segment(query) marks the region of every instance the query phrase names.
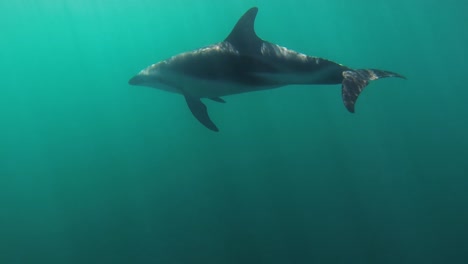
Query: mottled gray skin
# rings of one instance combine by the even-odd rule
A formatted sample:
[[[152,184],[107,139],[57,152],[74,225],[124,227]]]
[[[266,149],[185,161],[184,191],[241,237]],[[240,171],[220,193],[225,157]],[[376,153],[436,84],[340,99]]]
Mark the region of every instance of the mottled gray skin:
[[[343,101],[350,112],[354,112],[354,105],[360,93],[370,80],[392,76],[403,77],[391,72],[375,70],[355,70],[328,60],[303,54],[260,39],[254,31],[254,23],[258,10],[257,8],[252,8],[243,15],[227,38],[222,42],[192,51],[180,54],[168,59],[149,66],[129,80],[129,84],[151,87],[180,94],[184,96],[191,111],[198,120],[211,130],[219,131],[209,117],[205,106],[199,98],[209,98],[219,102],[225,102],[219,97],[229,95],[275,88],[295,84],[343,84]]]

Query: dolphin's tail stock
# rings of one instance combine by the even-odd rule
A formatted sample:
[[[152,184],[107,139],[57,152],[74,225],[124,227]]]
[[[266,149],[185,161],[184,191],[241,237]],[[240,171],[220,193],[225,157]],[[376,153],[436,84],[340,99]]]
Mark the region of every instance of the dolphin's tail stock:
[[[356,70],[352,70],[344,71],[342,74],[344,78],[342,82],[342,98],[345,106],[349,112],[354,113],[355,104],[360,94],[364,88],[368,85],[369,81],[377,80],[377,79],[389,77],[397,77],[401,78],[406,79],[405,77],[399,74],[392,72],[380,70],[372,69],[360,69]]]

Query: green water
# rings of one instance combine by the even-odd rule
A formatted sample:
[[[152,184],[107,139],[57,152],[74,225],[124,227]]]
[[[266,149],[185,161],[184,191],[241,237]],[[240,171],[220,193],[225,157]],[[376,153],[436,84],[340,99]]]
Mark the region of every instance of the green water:
[[[462,1],[412,0],[220,1],[158,0],[83,1],[60,0],[13,1],[1,0],[0,5],[0,263],[171,263],[452,263],[468,263],[468,146],[467,75],[468,35],[466,18],[467,4]],[[212,118],[222,132],[214,133],[200,125],[190,113],[182,97],[150,88],[129,86],[127,80],[147,65],[178,53],[223,40],[239,17],[251,6],[259,6],[256,28],[259,37],[301,52],[326,58],[356,68],[374,68],[390,70],[407,76],[409,80],[387,79],[374,82],[366,89],[356,105],[356,114],[349,114],[342,104],[340,86],[292,86],[279,89],[226,97],[227,103],[206,102]]]

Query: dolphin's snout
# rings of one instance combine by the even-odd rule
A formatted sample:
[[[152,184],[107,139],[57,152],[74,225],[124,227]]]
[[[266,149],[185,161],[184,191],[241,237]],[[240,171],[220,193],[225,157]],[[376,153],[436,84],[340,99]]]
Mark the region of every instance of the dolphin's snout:
[[[131,85],[138,85],[142,83],[141,76],[137,75],[133,77],[127,82]]]

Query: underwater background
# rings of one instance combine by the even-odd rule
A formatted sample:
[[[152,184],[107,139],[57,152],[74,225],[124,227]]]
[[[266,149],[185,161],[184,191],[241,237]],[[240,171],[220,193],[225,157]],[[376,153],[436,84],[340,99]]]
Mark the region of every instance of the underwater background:
[[[468,2],[457,0],[436,1],[432,0],[323,0],[259,1],[121,0],[1,0],[0,8],[0,263],[282,263],[468,263],[468,147],[467,74],[468,36],[466,15]],[[260,7],[255,29],[261,38],[313,56],[318,56],[356,68],[374,68],[394,71],[407,76],[407,80],[392,78],[371,82],[356,104],[356,114],[350,114],[342,104],[340,85],[290,86],[278,89],[225,97],[226,104],[206,101],[211,117],[222,131],[215,133],[202,126],[191,114],[181,96],[154,89],[127,85],[128,79],[148,65],[176,54],[223,40],[243,13],[253,6]]]

